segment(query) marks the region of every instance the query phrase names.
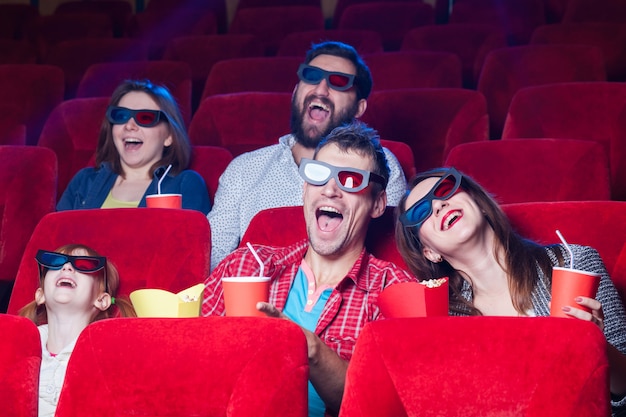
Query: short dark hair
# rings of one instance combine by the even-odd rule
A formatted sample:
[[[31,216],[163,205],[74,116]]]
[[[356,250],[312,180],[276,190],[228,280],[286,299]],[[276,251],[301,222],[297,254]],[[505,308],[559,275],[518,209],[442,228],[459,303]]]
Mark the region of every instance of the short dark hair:
[[[343,58],[352,62],[356,69],[356,72],[354,84],[357,95],[357,100],[363,99],[367,99],[372,89],[372,78],[370,70],[355,48],[345,43],[334,41],[326,41],[317,44],[313,44],[311,48],[307,53],[305,59],[305,63],[308,64],[316,57],[322,55],[329,55]]]
[[[318,144],[314,154],[314,160],[322,148],[330,144],[336,144],[342,152],[353,151],[364,157],[370,157],[374,162],[374,172],[384,178],[385,184],[389,182],[390,171],[385,153],[380,143],[380,139],[377,131],[357,119],[351,122],[335,128]],[[375,187],[371,187],[375,194],[385,189],[382,184],[374,183]]]
[[[157,104],[159,108],[166,116],[165,120],[168,124],[172,138],[172,144],[165,148],[162,158],[150,168],[150,176],[160,166],[172,164],[171,173],[175,175],[188,168],[191,156],[191,147],[181,112],[175,99],[165,86],[155,84],[148,80],[125,80],[115,89],[108,105],[117,106],[122,98],[130,92],[143,92],[150,96]],[[96,165],[98,168],[102,162],[109,162],[112,170],[119,175],[123,175],[119,154],[114,144],[112,136],[112,125],[105,116],[102,123],[96,153]]]

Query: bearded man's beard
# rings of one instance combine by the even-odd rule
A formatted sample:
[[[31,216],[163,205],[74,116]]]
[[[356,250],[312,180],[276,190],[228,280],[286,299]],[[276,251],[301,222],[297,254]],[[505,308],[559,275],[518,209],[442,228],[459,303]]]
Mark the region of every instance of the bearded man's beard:
[[[317,97],[312,97],[304,101],[303,109],[300,111],[295,101],[297,97],[293,96],[291,107],[291,121],[290,119],[291,132],[298,143],[307,148],[314,149],[319,144],[323,137],[329,134],[334,128],[353,121],[358,111],[358,104],[356,101],[349,107],[338,113],[335,113],[333,104],[326,98],[316,98],[326,104],[331,110],[331,115],[326,126],[325,130],[321,131],[315,126],[304,126],[304,118],[308,111],[309,103]]]

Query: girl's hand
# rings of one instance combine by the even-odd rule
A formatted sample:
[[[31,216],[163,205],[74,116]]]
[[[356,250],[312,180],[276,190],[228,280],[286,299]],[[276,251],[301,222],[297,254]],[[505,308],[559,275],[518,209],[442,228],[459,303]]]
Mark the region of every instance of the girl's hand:
[[[602,332],[604,329],[604,316],[601,303],[597,300],[592,298],[579,296],[579,297],[575,298],[576,303],[587,308],[591,309],[591,313],[585,311],[574,307],[566,306],[562,308],[565,313],[570,316],[583,320],[590,321],[599,327]]]

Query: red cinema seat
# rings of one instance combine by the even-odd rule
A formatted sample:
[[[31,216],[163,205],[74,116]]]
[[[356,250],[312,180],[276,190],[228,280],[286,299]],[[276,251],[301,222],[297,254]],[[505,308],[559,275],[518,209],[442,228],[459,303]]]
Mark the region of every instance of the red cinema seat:
[[[29,42],[24,40],[4,39],[0,38],[0,64],[37,64],[37,54],[33,45]]]
[[[4,314],[0,314],[0,332],[3,336],[0,341],[0,390],[5,398],[9,399],[3,406],[2,415],[8,417],[32,417],[37,416],[38,406],[39,376],[42,353],[41,343],[39,333],[33,322],[23,317]]]
[[[535,44],[575,44],[595,46],[602,50],[608,81],[626,81],[626,58],[624,53],[624,45],[626,45],[626,22],[621,23],[605,22],[583,22],[579,23],[565,23],[539,26],[533,32],[530,43]]]
[[[405,34],[412,28],[435,23],[435,16],[433,7],[429,4],[421,2],[397,1],[393,2],[367,2],[350,5],[343,10],[337,28],[342,29],[374,30],[380,34],[385,52],[399,50]]]
[[[162,59],[166,45],[171,39],[181,36],[218,34],[218,23],[216,15],[212,9],[203,6],[193,5],[182,6],[178,1],[175,7],[149,7],[143,12],[132,15],[127,25],[126,36],[150,43],[150,59]]]
[[[120,37],[123,35],[127,22],[133,12],[131,3],[125,0],[105,0],[91,1],[71,0],[59,4],[54,11],[55,14],[90,13],[108,16],[111,21],[113,30],[113,36]]]
[[[57,161],[54,153],[48,149],[31,146],[0,146],[0,208],[0,276],[0,312],[6,311],[10,293],[17,274],[20,261],[31,234],[42,217],[55,210],[56,196]]]
[[[96,98],[87,98],[66,100],[59,104],[51,113],[43,129],[38,143],[38,147],[45,147],[54,151],[59,162],[58,180],[57,184],[58,196],[62,194],[73,177],[79,170],[89,165],[90,161],[95,153],[101,126],[105,116],[107,106],[110,101],[109,97],[98,97]]]
[[[417,173],[415,165],[413,152],[410,146],[406,143],[392,140],[380,139],[380,142],[382,146],[392,152],[397,159],[403,171],[404,175],[407,180],[412,178]]]
[[[293,32],[324,29],[324,19],[320,4],[316,6],[296,5],[269,7],[237,8],[229,29],[229,33],[243,33],[252,34],[262,41],[265,55],[270,56],[275,55],[282,39],[288,34]]]
[[[506,36],[504,31],[496,26],[484,24],[460,24],[436,25],[426,25],[409,30],[402,41],[401,50],[408,50],[442,52],[448,52],[456,54],[461,59],[463,84],[465,88],[475,89],[480,71],[487,53],[494,49],[501,48],[507,46]]]
[[[611,179],[611,198],[626,201],[626,84],[611,82],[578,82],[530,87],[522,89],[513,97],[504,128],[503,138],[539,138],[543,137],[588,140],[598,142],[602,144],[608,156]]]
[[[314,43],[319,43],[325,41],[336,41],[348,44],[352,46],[358,51],[360,55],[383,52],[382,41],[378,32],[371,30],[355,30],[347,29],[343,30],[337,29],[318,30],[297,32],[290,33],[283,38],[277,52],[277,56],[296,56],[302,59]]]
[[[63,41],[91,38],[113,38],[113,31],[111,19],[106,15],[90,13],[71,13],[69,14],[61,14],[43,15],[30,19],[24,30],[26,35],[25,37],[35,45],[38,53],[39,60],[44,61],[53,45]]]
[[[229,59],[220,61],[213,65],[204,85],[200,104],[209,96],[219,94],[225,94],[243,92],[278,92],[291,93],[299,80],[297,74],[298,68],[302,61],[302,57],[282,56],[273,56],[271,57],[258,57]]]
[[[65,77],[65,99],[75,97],[77,88],[83,76],[90,65],[103,62],[122,62],[148,60],[148,43],[126,38],[88,38],[83,39],[63,41],[51,46],[44,60],[46,64],[58,66],[63,69]]]
[[[189,168],[200,174],[204,180],[212,203],[219,184],[219,178],[233,158],[232,154],[225,148],[217,146],[205,146],[197,145],[193,147],[191,162]]]
[[[533,29],[546,23],[544,4],[547,0],[458,0],[453,3],[449,20],[449,24],[465,23],[486,24],[497,27],[506,32],[509,44],[514,45],[527,44]]]
[[[0,38],[5,39],[16,39],[20,40],[25,38],[25,33],[24,33],[29,21],[39,15],[39,8],[31,4],[13,2],[0,4]]]
[[[401,90],[373,91],[368,100],[368,107],[361,120],[377,130],[381,138],[408,143],[413,151],[417,172],[441,166],[452,147],[458,144],[488,139],[488,122],[487,109],[484,97],[478,92],[464,89],[442,88],[403,89]]]
[[[429,317],[382,320],[367,324],[359,337],[348,370],[340,417],[460,416],[470,417],[520,415],[531,417],[560,416],[610,416],[606,339],[598,327],[590,322],[549,317],[532,318],[504,317]],[[576,340],[577,347],[572,349],[572,340]]]
[[[601,50],[596,47],[581,45],[527,45],[515,47],[497,49],[490,52],[486,58],[478,81],[477,90],[484,94],[487,101],[490,121],[490,138],[496,139],[501,137],[506,115],[513,95],[521,88],[530,86],[563,82],[586,81],[606,81],[606,71]]]
[[[93,64],[87,68],[78,85],[76,98],[100,97],[110,97],[114,91],[125,79],[148,79],[154,83],[167,87],[177,102],[186,123],[190,121],[192,113],[192,78],[191,71],[187,63],[181,62],[164,60],[152,61],[146,60],[142,61],[116,62],[105,62]]]
[[[54,250],[67,243],[83,243],[95,249],[114,263],[120,275],[120,286],[118,294],[128,296],[132,291],[142,288],[161,288],[175,293],[204,281],[209,271],[211,242],[210,227],[205,215],[195,210],[148,208],[130,208],[124,209],[73,210],[50,213],[42,218],[34,230],[23,254],[7,312],[13,314],[33,299],[38,284],[38,266],[34,258],[38,249]]]
[[[277,143],[280,137],[290,132],[291,98],[291,93],[243,92],[245,93],[215,95],[206,98],[195,113],[189,128],[189,135],[192,145],[205,145],[220,146],[229,150],[233,156],[261,147]],[[250,115],[246,119],[246,123],[241,123],[241,114]]]
[[[206,80],[213,66],[219,61],[228,59],[261,56],[263,55],[262,44],[256,36],[248,34],[221,34],[217,35],[202,35],[177,37],[167,42],[163,56],[164,60],[180,61],[188,64],[191,70],[192,84],[192,107],[195,111],[199,105]]]
[[[64,75],[62,69],[55,66],[36,64],[8,64],[0,66],[0,107],[13,108],[12,112],[16,113],[14,121],[17,124],[22,124],[26,126],[26,145],[33,145],[37,143],[42,129],[50,113],[64,99]]]
[[[289,320],[248,317],[200,317],[176,319],[139,318],[102,320],[88,326],[80,335],[71,358],[56,413],[57,417],[92,415],[107,417],[127,415],[162,416],[168,415],[189,416],[239,417],[250,416],[268,417],[279,416],[306,417],[308,413],[307,396],[308,364],[306,339],[301,328]]]
[[[363,58],[371,71],[375,91],[394,89],[419,88],[462,88],[462,71],[461,62],[458,56],[452,53],[444,52],[416,51],[395,51],[368,55]]]
[[[457,145],[450,151],[445,162],[445,166],[453,166],[479,183],[500,203],[511,203],[535,201],[601,200],[610,200],[610,181],[607,155],[600,144],[588,141],[559,139],[542,139],[532,140],[520,139],[474,142]]]
[[[604,0],[600,1],[592,0],[568,0],[562,20],[562,22],[609,22],[622,23],[626,22],[626,3],[621,0]]]
[[[502,208],[518,233],[543,244],[552,244],[561,242],[554,230],[559,230],[569,243],[590,246],[596,249],[600,255],[612,280],[626,305],[626,243],[623,238],[626,234],[626,202],[619,201],[560,201],[556,202],[533,202],[510,204],[504,204]]]

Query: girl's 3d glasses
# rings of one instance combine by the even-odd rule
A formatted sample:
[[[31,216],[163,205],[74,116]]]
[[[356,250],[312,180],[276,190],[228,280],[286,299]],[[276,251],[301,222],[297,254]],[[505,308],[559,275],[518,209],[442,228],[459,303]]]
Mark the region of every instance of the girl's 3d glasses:
[[[69,262],[76,271],[83,273],[94,273],[100,270],[104,269],[105,289],[108,293],[108,286],[106,274],[106,258],[97,256],[78,256],[70,255],[44,250],[38,250],[35,258],[40,267],[40,274],[43,274],[43,269],[45,268],[49,270],[61,270],[65,264]]]
[[[419,228],[430,216],[433,212],[432,207],[433,200],[446,200],[453,196],[458,190],[461,184],[462,176],[455,168],[449,168],[447,172],[440,178],[426,195],[411,206],[400,216],[401,223],[406,227],[415,227]]]
[[[164,112],[157,110],[146,110],[148,109],[137,110],[129,109],[124,107],[110,106],[107,109],[106,116],[109,122],[113,124],[122,124],[127,123],[131,116],[139,126],[146,127],[151,127],[157,125],[162,120],[166,120],[167,118]]]
[[[320,161],[302,158],[299,169],[300,176],[308,183],[317,186],[325,185],[333,177],[337,185],[343,191],[354,193],[358,192],[366,188],[371,181],[379,183],[385,188],[386,184],[385,179],[381,176],[372,172],[348,167],[337,167]]]
[[[345,91],[349,89],[354,85],[355,75],[348,74],[340,72],[335,72],[327,71],[317,67],[305,64],[301,64],[297,73],[300,80],[306,83],[315,85],[319,84],[322,80],[326,80],[328,87],[338,91]]]

